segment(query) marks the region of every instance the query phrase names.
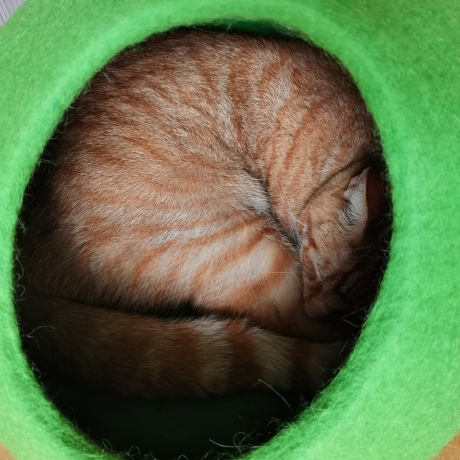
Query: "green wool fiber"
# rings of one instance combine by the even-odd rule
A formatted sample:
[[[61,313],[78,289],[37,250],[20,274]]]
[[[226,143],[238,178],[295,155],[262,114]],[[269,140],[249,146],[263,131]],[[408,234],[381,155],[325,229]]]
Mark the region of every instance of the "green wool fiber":
[[[353,354],[334,382],[298,420],[267,444],[249,454],[250,460],[381,460],[430,459],[460,428],[460,297],[458,293],[460,273],[460,2],[451,0],[167,0],[76,0],[70,1],[28,0],[0,30],[0,322],[0,441],[20,460],[56,460],[113,458],[81,437],[44,397],[22,355],[12,300],[12,268],[15,225],[25,186],[45,144],[65,110],[95,72],[123,48],[156,33],[178,26],[255,21],[272,23],[315,42],[337,57],[351,71],[379,127],[388,164],[394,205],[394,229],[390,260],[379,297]]]

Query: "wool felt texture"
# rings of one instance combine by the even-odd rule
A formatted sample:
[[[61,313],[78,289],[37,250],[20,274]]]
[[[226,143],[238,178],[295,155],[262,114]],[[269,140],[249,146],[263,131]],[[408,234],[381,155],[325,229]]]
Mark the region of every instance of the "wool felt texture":
[[[43,396],[22,354],[13,308],[12,268],[15,225],[26,183],[45,144],[66,108],[93,74],[118,51],[151,35],[178,26],[215,23],[230,24],[235,20],[272,22],[311,40],[338,57],[354,77],[379,127],[389,168],[394,208],[394,227],[390,259],[379,297],[348,363],[333,382],[295,424],[249,455],[249,459],[314,459],[329,460],[430,459],[460,428],[460,323],[458,290],[460,241],[460,153],[460,3],[447,0],[282,0],[193,0],[115,0],[59,2],[52,0],[28,0],[0,30],[0,295],[0,441],[19,459],[100,459],[113,457],[78,434]]]

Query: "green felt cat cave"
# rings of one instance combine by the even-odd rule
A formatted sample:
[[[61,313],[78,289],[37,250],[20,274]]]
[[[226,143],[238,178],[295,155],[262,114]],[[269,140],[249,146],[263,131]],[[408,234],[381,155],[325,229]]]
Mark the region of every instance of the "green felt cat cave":
[[[460,53],[460,3],[429,0],[389,0],[383,3],[369,0],[226,0],[196,0],[192,2],[180,0],[118,0],[57,2],[53,0],[28,0],[0,30],[0,289],[0,444],[4,444],[18,459],[96,459],[114,457],[88,441],[68,423],[45,397],[37,384],[22,353],[13,308],[12,270],[14,237],[17,215],[29,176],[58,120],[87,81],[118,51],[151,35],[174,27],[201,24],[274,24],[279,29],[308,38],[337,57],[352,73],[379,127],[389,169],[394,210],[394,227],[390,259],[379,297],[350,359],[334,381],[301,417],[267,444],[249,453],[250,459],[344,459],[430,459],[460,428],[460,302],[457,290],[460,271]]]

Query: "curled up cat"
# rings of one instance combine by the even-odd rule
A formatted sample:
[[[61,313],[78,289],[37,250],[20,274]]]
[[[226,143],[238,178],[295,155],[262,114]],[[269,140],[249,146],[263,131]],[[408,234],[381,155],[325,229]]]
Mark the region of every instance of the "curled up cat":
[[[389,205],[381,151],[374,123],[349,73],[323,51],[299,39],[259,37],[211,31],[182,30],[151,37],[143,43],[122,52],[103,68],[74,102],[49,144],[28,189],[21,216],[24,230],[17,233],[18,282],[17,311],[27,353],[42,368],[90,386],[129,395],[153,397],[187,394],[199,396],[253,386],[315,393],[337,367],[348,332],[346,323],[337,319],[372,303],[383,268]]]

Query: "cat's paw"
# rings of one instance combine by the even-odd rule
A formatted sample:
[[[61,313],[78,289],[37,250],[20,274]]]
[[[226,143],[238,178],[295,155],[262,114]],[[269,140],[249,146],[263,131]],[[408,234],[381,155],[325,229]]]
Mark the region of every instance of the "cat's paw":
[[[347,358],[351,350],[351,343],[346,341],[341,341],[332,343],[305,343],[299,347],[304,349],[303,353],[294,369],[292,377],[295,386],[299,388],[306,396],[314,396],[328,385],[335,376]]]
[[[281,324],[280,333],[288,336],[301,338],[311,342],[322,343],[328,343],[348,340],[356,335],[358,329],[349,322],[342,320],[335,320],[331,318],[321,319],[312,318],[299,308],[289,319],[286,318]]]

